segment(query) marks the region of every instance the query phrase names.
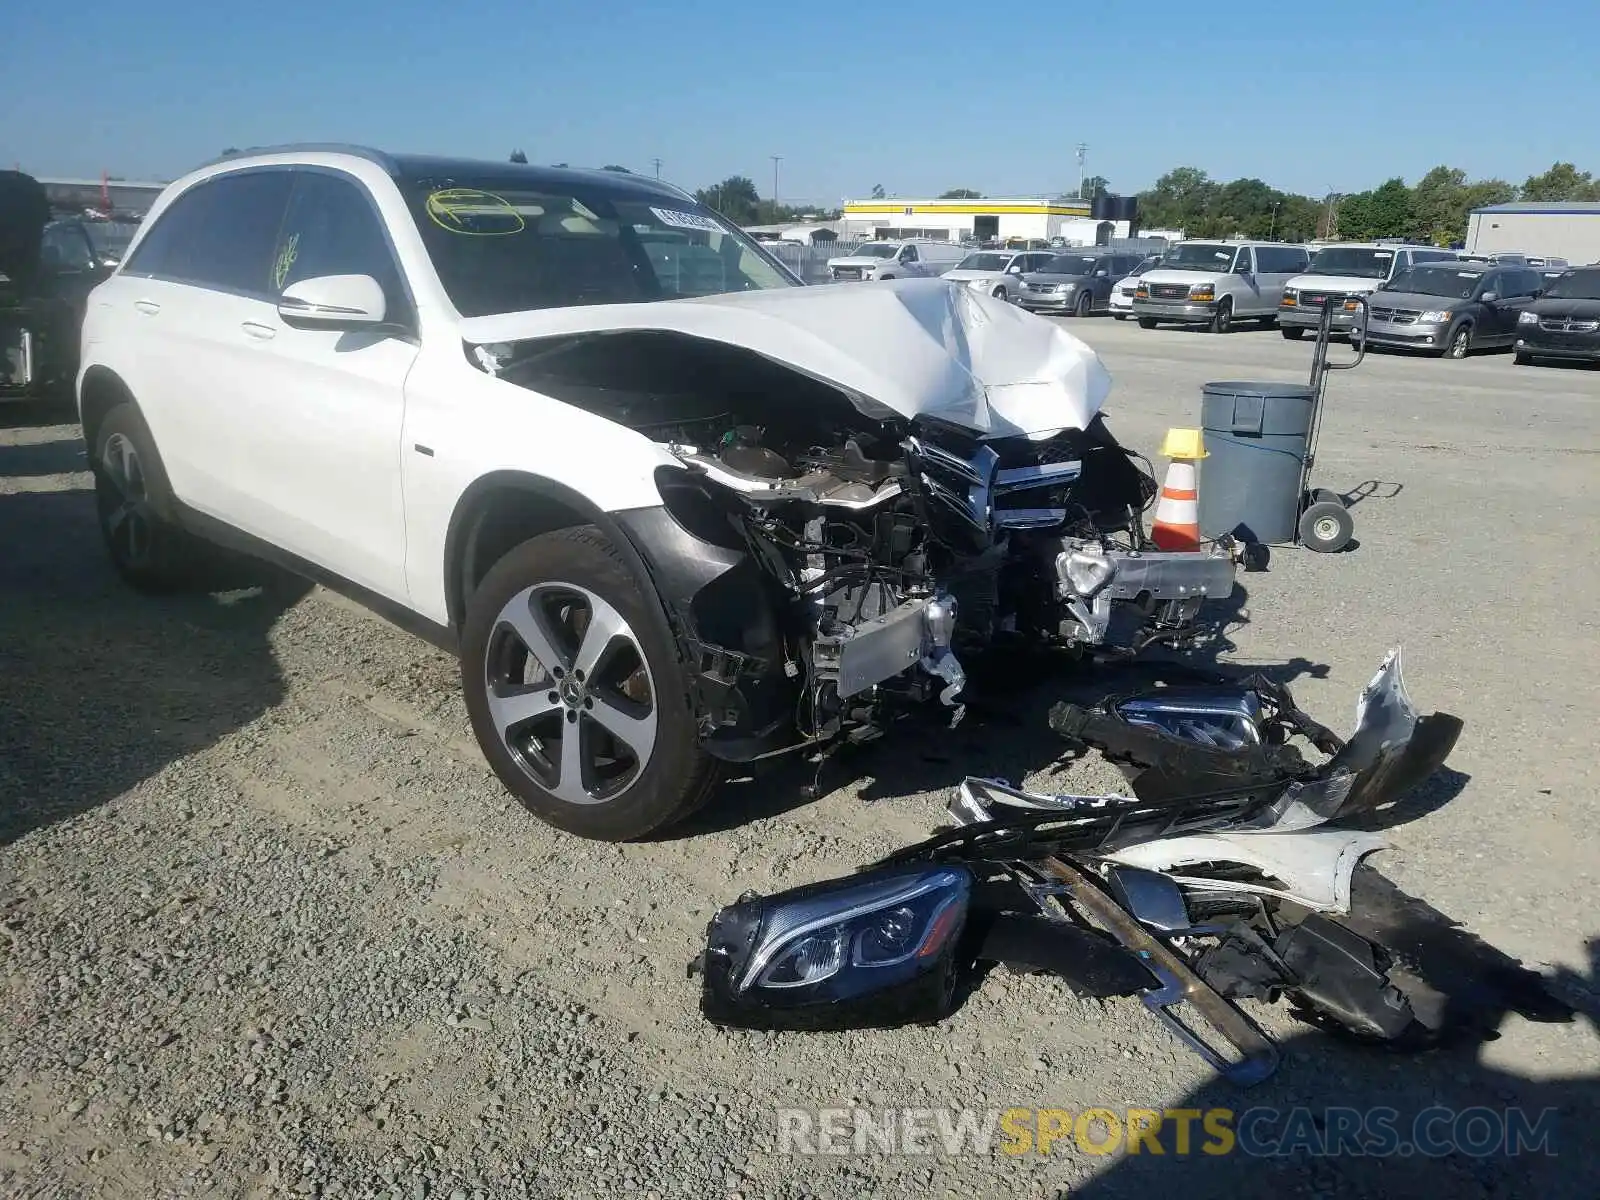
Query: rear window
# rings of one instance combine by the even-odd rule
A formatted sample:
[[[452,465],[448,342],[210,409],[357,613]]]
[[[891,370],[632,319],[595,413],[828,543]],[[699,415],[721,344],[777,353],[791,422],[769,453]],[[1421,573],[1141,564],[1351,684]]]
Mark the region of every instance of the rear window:
[[[123,273],[159,278],[249,295],[270,296],[270,266],[294,177],[288,169],[233,172],[204,181],[179,196],[156,221],[134,252]]]

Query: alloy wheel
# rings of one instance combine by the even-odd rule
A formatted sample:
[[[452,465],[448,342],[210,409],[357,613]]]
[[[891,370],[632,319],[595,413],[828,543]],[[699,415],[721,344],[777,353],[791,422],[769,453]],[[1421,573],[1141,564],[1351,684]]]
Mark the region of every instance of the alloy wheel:
[[[504,604],[487,644],[485,667],[489,713],[496,732],[512,758],[534,781],[564,803],[583,805],[613,801],[636,782],[651,759],[657,736],[656,692],[649,665],[637,636],[621,613],[593,591],[575,584],[552,581],[521,590]]]
[[[1462,326],[1453,337],[1450,347],[1450,357],[1457,359],[1463,359],[1468,356],[1470,345],[1470,327]]]
[[[150,557],[153,544],[153,525],[147,478],[139,455],[131,440],[122,433],[114,433],[106,442],[97,478],[97,493],[102,524],[108,543],[123,562],[135,567],[143,565]]]

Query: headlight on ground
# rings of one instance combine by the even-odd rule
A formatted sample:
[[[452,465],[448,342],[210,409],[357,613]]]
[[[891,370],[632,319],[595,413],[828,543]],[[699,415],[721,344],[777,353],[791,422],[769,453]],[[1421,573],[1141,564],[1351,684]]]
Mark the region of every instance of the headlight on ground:
[[[751,1028],[844,1028],[883,1022],[887,1013],[905,1020],[932,1020],[944,1015],[953,994],[955,947],[965,927],[973,879],[965,868],[924,866],[882,869],[764,897],[751,893],[716,914],[708,928],[706,949],[696,964],[703,973],[702,1010],[717,1025]]]

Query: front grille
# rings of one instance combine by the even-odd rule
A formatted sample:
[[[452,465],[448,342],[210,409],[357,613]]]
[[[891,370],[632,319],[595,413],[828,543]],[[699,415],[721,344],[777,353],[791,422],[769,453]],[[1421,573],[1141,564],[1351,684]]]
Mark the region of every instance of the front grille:
[[[860,280],[862,272],[861,268],[855,267],[840,267],[834,269],[834,276],[838,279],[851,279]]]
[[[1397,324],[1414,324],[1421,314],[1419,310],[1411,310],[1373,307],[1369,310],[1371,318]]]
[[[1593,319],[1554,317],[1540,317],[1539,326],[1542,330],[1550,332],[1579,333],[1593,333],[1600,329],[1600,321]]]
[[[1170,299],[1187,299],[1190,290],[1188,285],[1160,284],[1153,284],[1148,287],[1151,298]]]
[[[1324,293],[1309,293],[1301,292],[1299,298],[1300,306],[1321,308],[1330,301],[1339,302],[1344,299],[1343,295]]]

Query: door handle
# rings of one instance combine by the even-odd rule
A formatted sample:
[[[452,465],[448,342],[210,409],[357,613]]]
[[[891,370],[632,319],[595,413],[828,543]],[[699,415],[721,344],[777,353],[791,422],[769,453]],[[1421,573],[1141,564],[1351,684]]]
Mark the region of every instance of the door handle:
[[[241,324],[241,328],[247,335],[258,340],[269,340],[275,337],[276,330],[270,326],[256,322],[246,321]]]
[[[160,312],[161,306],[156,302],[145,299],[140,299],[133,302],[133,307],[138,311],[146,315],[155,315]]]

